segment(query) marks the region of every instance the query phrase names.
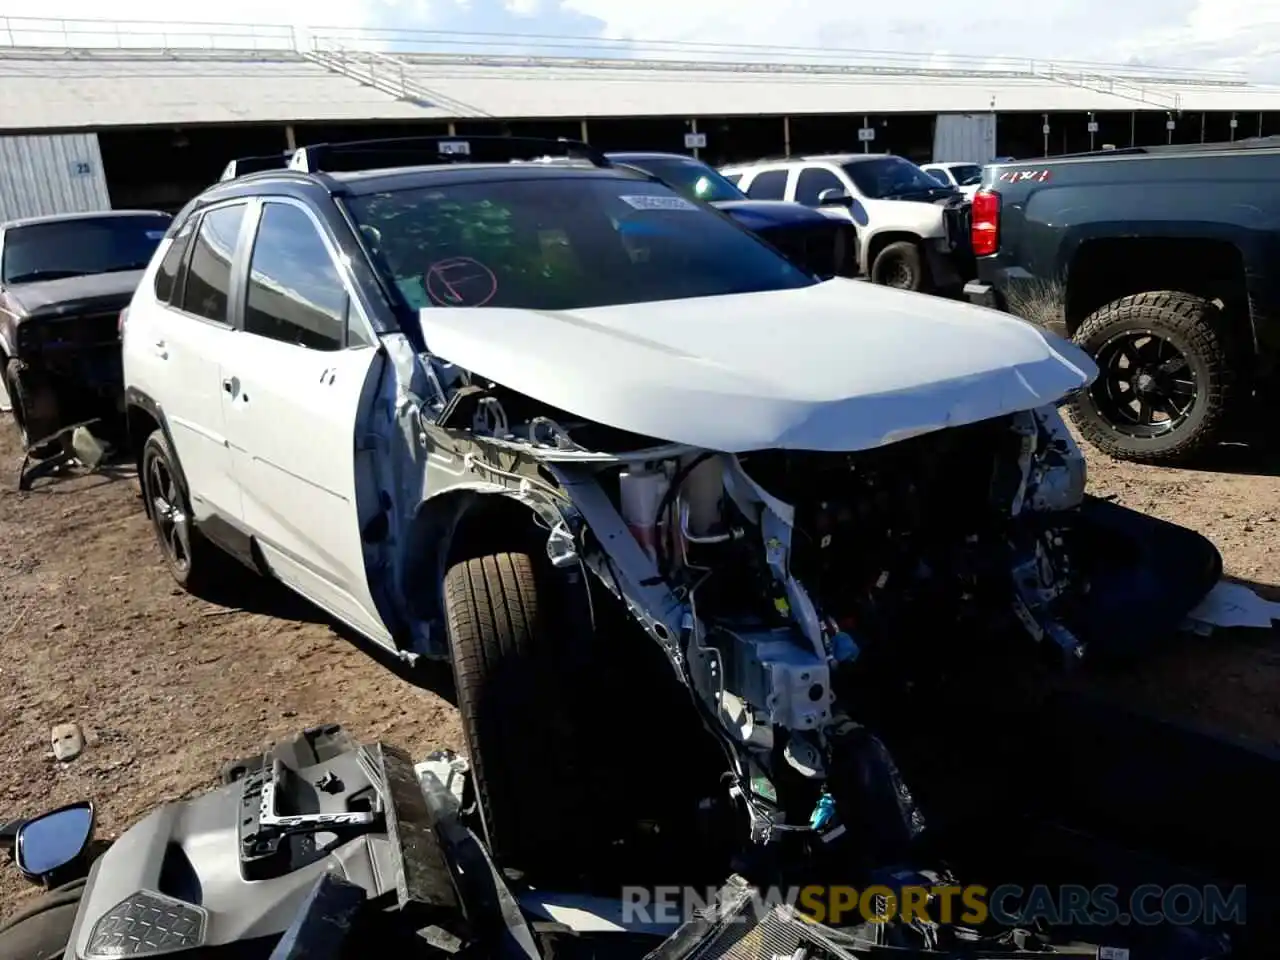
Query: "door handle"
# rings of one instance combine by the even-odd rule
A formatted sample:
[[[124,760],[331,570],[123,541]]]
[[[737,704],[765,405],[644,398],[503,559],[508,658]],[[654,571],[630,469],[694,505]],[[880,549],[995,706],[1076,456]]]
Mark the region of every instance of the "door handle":
[[[240,383],[237,378],[226,378],[222,380],[222,388],[228,395],[234,398],[238,396],[242,403],[247,403],[250,397],[240,389]]]

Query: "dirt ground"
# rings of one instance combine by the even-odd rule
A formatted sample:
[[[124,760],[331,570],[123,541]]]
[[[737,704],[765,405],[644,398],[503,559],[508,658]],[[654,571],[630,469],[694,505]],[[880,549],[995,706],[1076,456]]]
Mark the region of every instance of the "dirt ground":
[[[158,802],[211,786],[224,761],[251,754],[305,726],[338,720],[362,738],[379,738],[402,745],[418,756],[437,746],[461,746],[456,713],[444,698],[329,626],[318,612],[272,585],[252,580],[229,584],[222,605],[194,599],[175,587],[163,566],[130,474],[86,476],[40,484],[32,493],[16,493],[19,451],[10,424],[0,425],[0,820],[88,797],[98,803],[100,835],[113,836]],[[1095,453],[1090,462],[1092,492],[1202,531],[1222,549],[1230,573],[1280,600],[1280,480],[1271,474],[1150,469],[1115,463]],[[1117,695],[1280,746],[1280,647],[1268,631],[1171,641],[1168,652],[1137,674],[1108,678]],[[89,745],[78,759],[63,765],[51,757],[50,727],[69,720],[83,725]],[[33,892],[10,867],[0,866],[0,916]]]

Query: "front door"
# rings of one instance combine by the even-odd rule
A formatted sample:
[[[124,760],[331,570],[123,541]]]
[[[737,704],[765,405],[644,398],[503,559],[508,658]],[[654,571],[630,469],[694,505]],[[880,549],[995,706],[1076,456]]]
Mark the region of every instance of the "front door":
[[[375,641],[391,647],[392,639],[371,596],[361,532],[364,519],[378,510],[376,490],[357,479],[363,464],[357,451],[357,430],[371,401],[384,357],[374,337],[369,334],[318,221],[303,206],[281,199],[264,202],[249,259],[240,343],[223,364],[222,380],[233,463],[241,487],[243,518],[276,576],[305,596]]]

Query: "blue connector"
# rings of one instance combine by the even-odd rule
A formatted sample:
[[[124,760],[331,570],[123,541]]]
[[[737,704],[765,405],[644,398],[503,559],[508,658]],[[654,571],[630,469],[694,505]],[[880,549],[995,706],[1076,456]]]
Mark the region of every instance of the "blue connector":
[[[856,660],[860,653],[860,649],[857,643],[848,633],[841,631],[833,636],[831,642],[832,656],[839,663],[850,663]]]
[[[816,831],[821,831],[831,822],[835,814],[835,800],[829,793],[823,793],[815,806],[810,819],[810,828]]]

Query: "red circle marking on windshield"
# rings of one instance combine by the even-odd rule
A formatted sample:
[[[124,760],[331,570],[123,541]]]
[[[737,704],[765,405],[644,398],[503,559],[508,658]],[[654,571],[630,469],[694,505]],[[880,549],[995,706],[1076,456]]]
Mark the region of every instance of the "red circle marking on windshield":
[[[482,307],[492,300],[498,290],[498,281],[493,271],[475,259],[467,257],[454,257],[431,264],[426,270],[425,279],[426,292],[433,302],[440,306],[461,307]]]

